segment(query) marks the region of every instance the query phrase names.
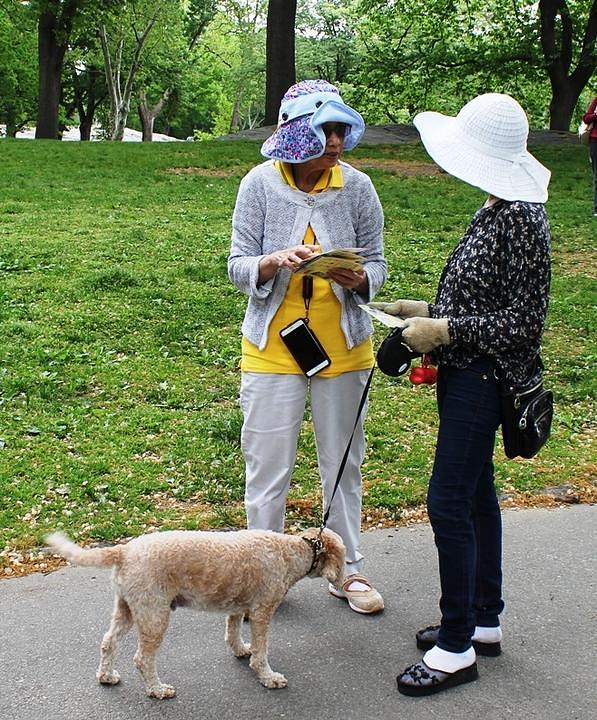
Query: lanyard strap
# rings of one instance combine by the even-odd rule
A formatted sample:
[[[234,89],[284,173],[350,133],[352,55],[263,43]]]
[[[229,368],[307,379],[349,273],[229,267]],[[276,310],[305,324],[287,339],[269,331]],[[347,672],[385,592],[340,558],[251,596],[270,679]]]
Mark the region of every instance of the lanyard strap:
[[[302,281],[302,290],[303,300],[305,308],[305,321],[307,325],[309,321],[309,310],[310,304],[313,294],[313,277],[309,275],[304,275]]]
[[[341,477],[345,468],[354,434],[366,401],[374,372],[374,367],[372,367],[366,382],[359,404],[353,428],[349,439],[340,465],[338,471],[334,487],[321,523],[321,531],[326,526],[329,516],[332,502],[340,482]]]

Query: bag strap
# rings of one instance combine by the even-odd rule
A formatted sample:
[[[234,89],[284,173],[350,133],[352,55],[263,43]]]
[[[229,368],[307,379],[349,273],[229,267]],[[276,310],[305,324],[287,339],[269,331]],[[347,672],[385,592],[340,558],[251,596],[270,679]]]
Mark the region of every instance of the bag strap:
[[[320,528],[320,533],[325,528],[328,521],[332,503],[340,482],[348,457],[353,438],[368,395],[375,367],[372,367],[366,382],[359,404],[355,420],[352,431],[345,450],[344,455],[340,464],[332,493],[325,511]]]
[[[538,353],[534,359],[532,364],[523,384],[514,385],[494,369],[494,375],[500,386],[502,393],[506,395],[514,394],[522,388],[522,390],[532,383],[537,376],[539,376],[542,382],[544,368],[544,364],[540,354]]]

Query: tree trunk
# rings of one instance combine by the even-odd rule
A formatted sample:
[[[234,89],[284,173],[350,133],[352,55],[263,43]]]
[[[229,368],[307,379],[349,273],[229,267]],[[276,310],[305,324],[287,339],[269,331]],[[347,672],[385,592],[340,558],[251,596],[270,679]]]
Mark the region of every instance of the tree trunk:
[[[593,1],[583,39],[581,52],[575,69],[571,73],[573,38],[573,29],[566,0],[539,0],[541,43],[552,90],[552,98],[550,104],[550,130],[569,131],[572,118],[579,96],[591,78],[597,65],[595,54],[597,38],[597,0]],[[559,15],[560,23],[556,22]]]
[[[171,93],[171,89],[167,88],[160,99],[153,108],[150,108],[147,103],[145,90],[141,90],[139,100],[138,111],[142,127],[142,142],[152,142],[154,122],[162,110],[165,103],[168,99]]]
[[[153,132],[154,122],[155,118],[148,116],[144,116],[140,107],[138,109],[142,127],[142,142],[152,142],[153,138]]]
[[[11,121],[7,120],[6,129],[6,135],[4,135],[8,138],[15,138],[17,133],[17,125]]]
[[[550,130],[561,131],[569,131],[571,122],[579,95],[571,91],[569,83],[552,83],[552,97],[549,108],[550,120],[549,126]]]
[[[7,109],[5,116],[5,121],[6,125],[5,136],[8,138],[15,138],[18,130],[16,119],[16,115],[14,109],[11,107]]]
[[[266,101],[264,125],[277,124],[278,113],[281,99],[288,88],[295,83],[296,74],[295,67],[295,25],[297,0],[269,0],[267,20],[266,61]]]
[[[88,65],[80,76],[74,64],[71,69],[74,94],[73,106],[76,107],[79,118],[80,141],[90,141],[95,113],[98,107],[105,98],[105,93],[101,86],[100,79],[103,74],[99,67],[92,65]],[[81,83],[81,76],[85,80]],[[98,87],[100,88],[99,94]]]
[[[128,103],[124,104],[121,103],[118,107],[115,115],[113,128],[111,136],[111,140],[119,142],[123,140],[128,116],[130,110],[130,106]]]
[[[38,112],[35,138],[60,139],[58,118],[61,89],[61,74],[63,61],[66,48],[65,40],[59,43],[58,38],[63,36],[63,29],[58,18],[50,12],[46,12],[40,15],[38,26],[39,89],[38,102]]]
[[[122,55],[124,40],[120,40],[115,60],[113,65],[109,47],[106,27],[102,24],[99,29],[100,41],[104,58],[106,79],[109,92],[113,122],[111,136],[112,141],[122,141],[130,108],[130,99],[136,74],[139,67],[141,54],[148,37],[157,19],[161,6],[159,6],[141,34],[136,33],[136,43],[124,88],[121,87],[121,77]]]
[[[80,134],[80,141],[91,141],[91,133],[93,121],[93,116],[85,115],[82,117],[80,116],[79,130]]]
[[[242,94],[240,89],[237,93],[233,107],[229,130],[229,133],[234,133],[238,132],[241,123],[240,112]]]

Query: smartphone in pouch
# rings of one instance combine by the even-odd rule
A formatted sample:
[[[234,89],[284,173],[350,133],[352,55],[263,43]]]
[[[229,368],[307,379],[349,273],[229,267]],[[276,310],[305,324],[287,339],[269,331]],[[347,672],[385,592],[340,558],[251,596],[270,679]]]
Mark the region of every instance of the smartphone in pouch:
[[[331,360],[317,338],[308,326],[304,319],[300,318],[281,330],[280,335],[282,340],[303,372],[308,377],[312,377],[325,368],[331,365]]]

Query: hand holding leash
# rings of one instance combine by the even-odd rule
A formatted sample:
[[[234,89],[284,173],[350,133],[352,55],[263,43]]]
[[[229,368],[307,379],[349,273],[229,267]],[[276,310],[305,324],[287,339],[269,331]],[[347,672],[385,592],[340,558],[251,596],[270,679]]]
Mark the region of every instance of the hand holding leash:
[[[426,353],[441,345],[446,345],[450,343],[450,339],[448,325],[448,319],[444,318],[440,319],[419,317],[415,317],[407,320],[403,329],[402,336],[405,342],[414,350],[421,353]]]

